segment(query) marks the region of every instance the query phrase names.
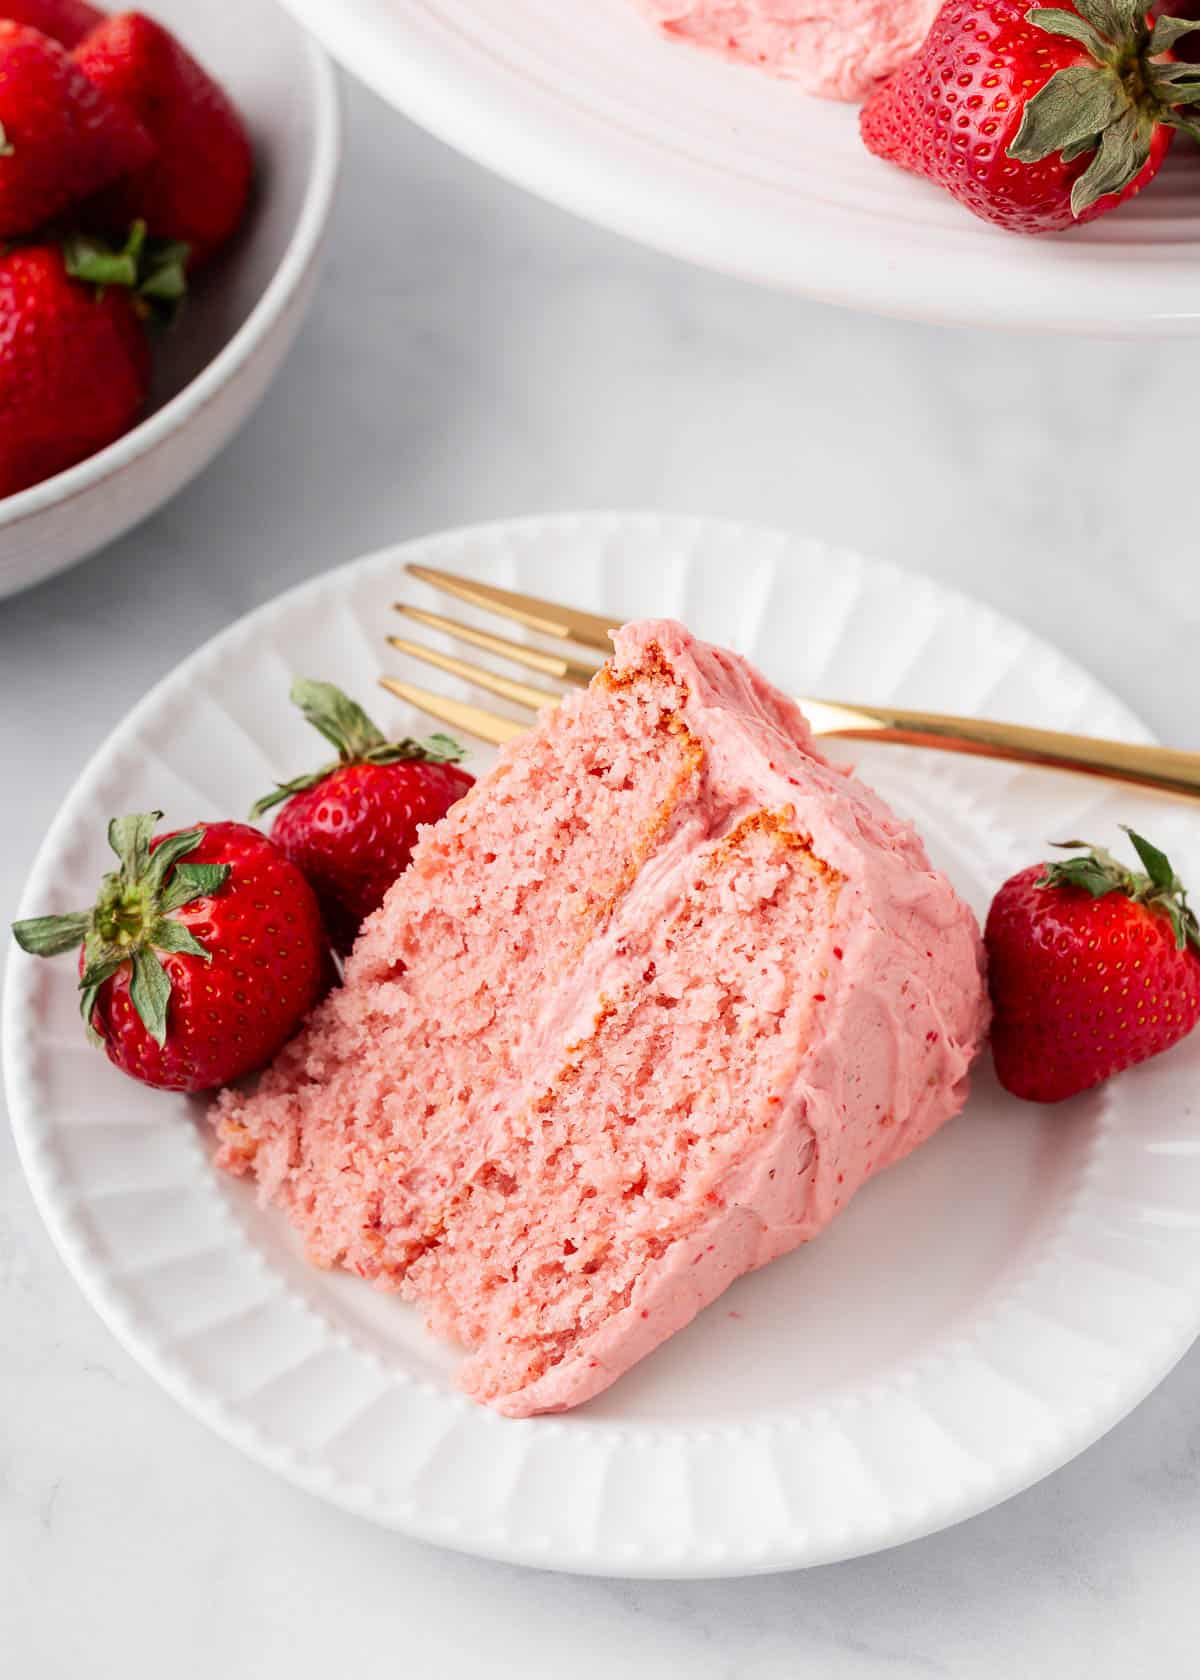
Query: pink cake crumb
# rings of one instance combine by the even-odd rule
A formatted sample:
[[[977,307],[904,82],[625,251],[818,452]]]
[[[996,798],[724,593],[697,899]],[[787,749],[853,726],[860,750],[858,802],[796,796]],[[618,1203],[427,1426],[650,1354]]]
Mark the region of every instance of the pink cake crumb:
[[[851,100],[864,98],[914,54],[925,37],[943,0],[826,0],[819,6],[800,0],[634,0],[668,37],[690,42],[796,82],[806,92],[834,99]]]
[[[459,1377],[465,1391],[511,1417],[567,1408],[590,1398],[686,1323],[737,1277],[818,1234],[871,1174],[903,1157],[961,1108],[987,1017],[978,926],[914,835],[865,785],[824,762],[798,709],[735,655],[701,644],[672,622],[647,622],[618,632],[615,655],[588,690],[550,710],[419,844],[412,864],[364,928],[338,989],[264,1075],[256,1093],[225,1092],[215,1110],[223,1167],[257,1175],[260,1196],[288,1211],[318,1265],[341,1266],[423,1304],[433,1330],[469,1350]]]

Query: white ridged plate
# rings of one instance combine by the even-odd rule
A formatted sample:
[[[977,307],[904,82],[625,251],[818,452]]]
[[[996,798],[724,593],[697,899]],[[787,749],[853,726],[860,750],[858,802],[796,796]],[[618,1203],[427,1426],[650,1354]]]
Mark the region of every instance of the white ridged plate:
[[[738,1284],[695,1323],[591,1405],[564,1416],[511,1423],[475,1407],[452,1389],[454,1354],[426,1335],[416,1311],[354,1279],[308,1268],[283,1220],[212,1168],[203,1106],[149,1092],[120,1077],[82,1038],[71,963],[41,964],[14,952],[7,975],[3,1052],[11,1113],[28,1180],[66,1262],[112,1330],[164,1387],[231,1442],[300,1485],[389,1526],[469,1551],[564,1570],[651,1575],[733,1574],[811,1564],[894,1544],[978,1512],[1061,1465],[1125,1414],[1183,1353],[1200,1324],[1200,1133],[1194,1105],[1200,1040],[1058,1111],[1006,1099],[983,1067],[967,1112],[905,1163],[873,1182],[817,1242]],[[528,520],[442,535],[360,561],[279,598],[207,645],[144,699],[92,761],[54,824],[28,884],[23,915],[86,903],[105,864],[104,821],[113,812],[162,806],[171,825],[244,812],[255,793],[313,760],[319,745],[286,701],[292,674],[322,675],[355,690],[391,729],[420,731],[425,722],[374,690],[374,677],[401,664],[382,643],[395,595],[432,599],[402,577],[410,559],[627,616],[668,612],[750,654],[783,685],[1144,738],[1139,723],[1089,677],[1017,625],[927,579],[813,541],[729,524],[652,516],[592,515]],[[934,857],[981,912],[998,882],[1066,830],[1113,840],[1119,819],[1142,823],[1197,876],[1195,824],[1179,806],[1072,778],[876,747],[858,754],[871,780],[925,831]]]
[[[857,134],[857,107],[806,97],[791,84],[660,36],[626,0],[284,0],[291,10],[357,75],[406,114],[464,153],[570,210],[659,249],[744,278],[858,308],[947,322],[1118,334],[1193,334],[1200,326],[1200,156],[1192,144],[1177,144],[1159,180],[1133,202],[1082,230],[1036,238],[1009,234],[978,220],[942,191],[868,155]]]

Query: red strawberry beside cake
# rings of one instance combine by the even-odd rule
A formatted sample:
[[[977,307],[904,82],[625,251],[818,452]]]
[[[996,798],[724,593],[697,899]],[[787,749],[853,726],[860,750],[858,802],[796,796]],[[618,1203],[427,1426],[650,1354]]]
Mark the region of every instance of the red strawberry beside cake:
[[[694,641],[678,624],[654,622],[626,627],[593,686],[550,712],[432,829],[355,946],[345,979],[265,1074],[256,1093],[226,1092],[216,1111],[222,1165],[257,1177],[261,1196],[287,1209],[318,1264],[344,1267],[423,1304],[434,1330],[468,1349],[461,1386],[514,1417],[570,1407],[594,1395],[687,1322],[737,1277],[817,1235],[872,1174],[902,1158],[960,1109],[987,1017],[978,926],[913,834],[867,787],[821,759],[800,711],[738,657]]]

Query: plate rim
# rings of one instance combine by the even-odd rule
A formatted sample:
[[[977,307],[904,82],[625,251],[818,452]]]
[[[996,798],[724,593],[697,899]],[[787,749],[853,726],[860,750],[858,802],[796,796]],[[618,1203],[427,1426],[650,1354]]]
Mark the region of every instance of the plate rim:
[[[373,1508],[370,1492],[264,1434],[256,1422],[233,1411],[211,1384],[174,1368],[158,1336],[138,1324],[114,1291],[108,1272],[92,1263],[82,1236],[40,1157],[39,1129],[53,1125],[53,1112],[43,1113],[26,1063],[33,1060],[33,1041],[23,1043],[19,1015],[35,969],[12,948],[6,964],[0,1041],[12,1130],[27,1183],[59,1255],[91,1305],[126,1350],[173,1399],[247,1456],[311,1493],[411,1536],[470,1554],[579,1574],[679,1579],[748,1575],[810,1566],[900,1545],[983,1512],[1039,1481],[1086,1448],[1133,1410],[1181,1358],[1195,1337],[1200,1298],[1186,1289],[1188,1311],[1162,1333],[1156,1358],[1140,1363],[1138,1380],[1094,1405],[1084,1422],[1056,1417],[1058,1449],[1002,1476],[989,1464],[987,1488],[960,1498],[949,1512],[937,1503],[898,1521],[896,1507],[888,1505],[878,1533],[864,1534],[858,1524],[842,1545],[778,1547],[764,1555],[662,1557],[553,1556],[511,1535],[464,1535],[416,1510],[401,1519]],[[803,535],[734,520],[644,512],[597,512],[482,521],[385,546],[299,583],[253,609],[210,638],[148,690],[96,749],[57,812],[37,853],[21,898],[21,914],[29,914],[94,782],[168,691],[187,680],[190,671],[306,595],[317,598],[351,577],[402,564],[413,549],[423,553],[431,542],[462,543],[558,527],[567,538],[581,523],[615,528],[644,527],[659,536],[675,532],[719,534],[730,542],[748,537],[783,544],[803,544]],[[1127,717],[1132,737],[1152,738],[1133,712],[1083,667],[1024,625],[951,585],[888,562],[859,557],[902,577],[926,578],[945,596],[967,601],[1001,625],[1016,626],[1042,654],[1104,695]],[[766,1425],[730,1424],[732,1437],[751,1437]],[[638,1426],[635,1435],[650,1438],[658,1431]]]
[[[719,273],[831,305],[930,324],[1032,331],[1079,336],[1182,337],[1200,333],[1200,310],[1193,287],[1169,284],[1173,275],[1162,265],[1163,289],[1152,307],[1144,306],[1145,276],[1126,284],[1125,292],[1139,307],[1115,311],[1078,271],[1052,273],[1051,263],[1035,282],[1027,265],[1008,266],[999,285],[982,243],[984,237],[1006,242],[1012,237],[983,223],[974,229],[982,241],[954,259],[955,282],[934,294],[905,263],[907,242],[901,237],[864,254],[859,221],[847,229],[841,212],[823,219],[796,262],[796,226],[752,206],[722,202],[719,217],[707,195],[672,195],[669,215],[654,171],[620,163],[602,135],[578,129],[564,139],[561,123],[522,87],[460,79],[453,54],[411,28],[413,0],[399,0],[385,29],[361,0],[330,7],[321,0],[281,0],[345,67],[388,103],[456,151],[557,207],[659,252]],[[1022,241],[1043,251],[1070,252],[1072,236]],[[1093,260],[1117,264],[1119,254],[1092,249]],[[744,64],[724,66],[731,75],[759,74]]]

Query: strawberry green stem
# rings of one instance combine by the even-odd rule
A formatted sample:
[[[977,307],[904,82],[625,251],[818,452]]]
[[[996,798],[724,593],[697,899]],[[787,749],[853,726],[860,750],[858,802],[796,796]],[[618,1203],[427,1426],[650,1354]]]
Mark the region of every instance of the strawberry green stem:
[[[139,220],[132,223],[126,243],[118,248],[91,234],[73,231],[63,239],[63,255],[67,273],[74,279],[103,288],[114,286],[125,288],[150,305],[169,312],[180,304],[187,290],[186,268],[191,249],[183,242],[149,239],[145,221]]]
[[[1089,60],[1059,69],[1025,105],[1019,129],[1006,151],[1015,161],[1032,164],[1058,152],[1065,164],[1090,152],[1091,161],[1072,186],[1071,207],[1076,217],[1102,197],[1125,190],[1149,161],[1154,130],[1161,125],[1194,130],[1194,120],[1184,109],[1200,99],[1200,67],[1179,63],[1167,56],[1178,39],[1200,27],[1200,22],[1168,16],[1147,23],[1145,0],[1074,0],[1073,8],[1033,6],[1026,14],[1027,21],[1049,33],[1075,40],[1086,52]]]
[[[361,707],[333,684],[300,678],[293,683],[290,698],[309,721],[339,753],[336,761],[285,783],[278,783],[273,791],[259,799],[251,809],[250,819],[257,820],[279,803],[318,785],[341,766],[361,763],[379,765],[415,760],[436,763],[456,763],[465,755],[460,745],[450,737],[438,732],[422,742],[407,737],[390,743]]]
[[[1097,898],[1116,892],[1165,915],[1171,923],[1177,948],[1182,951],[1190,945],[1200,952],[1200,925],[1188,901],[1188,893],[1165,853],[1131,828],[1122,825],[1144,868],[1140,871],[1127,867],[1107,849],[1078,840],[1056,843],[1062,849],[1086,849],[1085,855],[1047,864],[1044,874],[1037,884],[1040,888],[1075,887]]]
[[[155,811],[113,819],[107,835],[120,867],[103,878],[97,899],[91,910],[24,920],[13,924],[13,934],[23,950],[35,956],[55,956],[83,946],[80,1009],[89,1030],[100,989],[127,962],[131,970],[130,995],[141,1020],[160,1047],[165,1043],[171,983],[159,953],[181,953],[211,960],[211,954],[172,913],[221,889],[230,876],[230,866],[187,862],[188,856],[200,845],[205,831],[199,827],[170,836],[152,849],[151,838],[162,813]]]

